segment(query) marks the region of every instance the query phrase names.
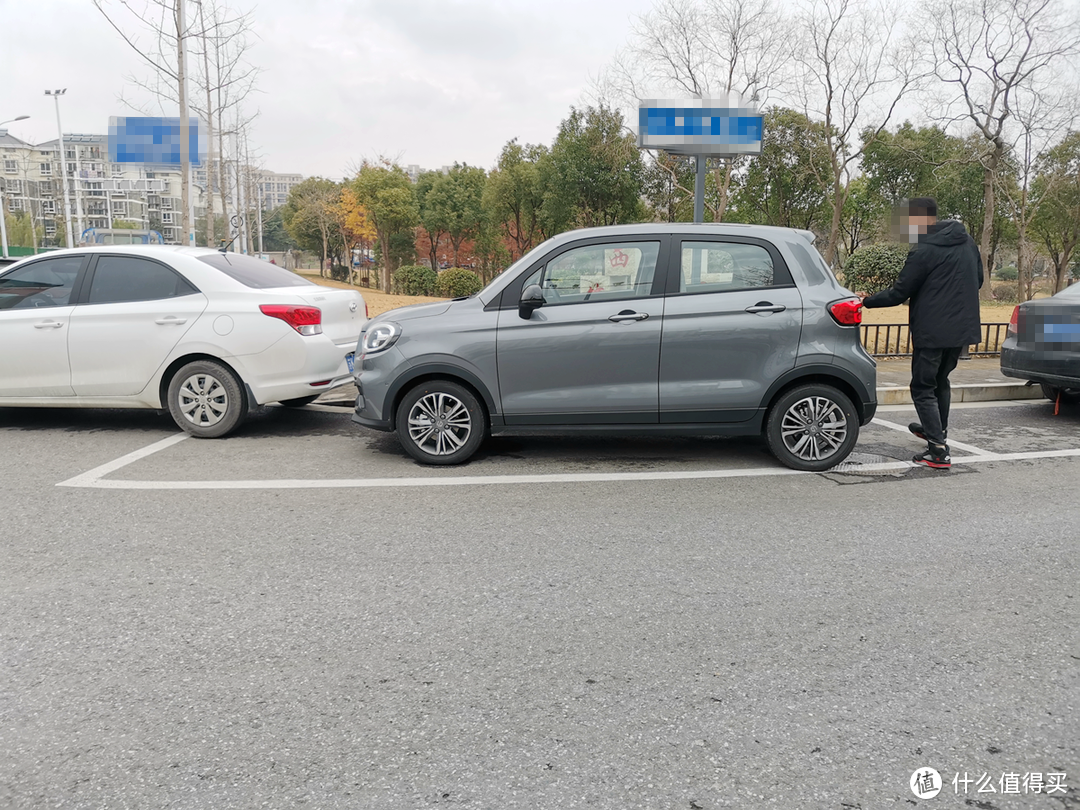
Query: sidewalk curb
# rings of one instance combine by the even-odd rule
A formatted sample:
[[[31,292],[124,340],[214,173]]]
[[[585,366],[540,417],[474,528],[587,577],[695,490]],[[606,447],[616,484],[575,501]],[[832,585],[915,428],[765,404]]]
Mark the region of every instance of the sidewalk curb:
[[[1044,398],[1041,389],[1037,386],[1028,386],[1022,383],[1003,382],[1002,383],[965,384],[951,386],[952,402],[978,402],[1012,400],[1035,399]],[[877,387],[878,405],[909,405],[913,403],[910,391],[907,387]]]

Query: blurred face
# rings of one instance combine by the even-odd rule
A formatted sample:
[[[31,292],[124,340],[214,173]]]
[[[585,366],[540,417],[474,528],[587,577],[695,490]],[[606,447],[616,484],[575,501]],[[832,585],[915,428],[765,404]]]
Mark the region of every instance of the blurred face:
[[[910,236],[915,237],[926,234],[929,227],[936,221],[936,217],[925,215],[917,212],[908,215],[908,232]]]

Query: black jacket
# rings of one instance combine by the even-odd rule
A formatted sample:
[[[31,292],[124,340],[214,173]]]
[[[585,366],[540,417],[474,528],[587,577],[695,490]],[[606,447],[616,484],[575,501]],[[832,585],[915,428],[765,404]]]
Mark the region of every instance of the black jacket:
[[[894,286],[864,299],[864,306],[870,308],[897,306],[910,298],[909,323],[914,347],[921,349],[961,347],[981,342],[981,316],[978,291],[983,282],[983,266],[977,246],[960,221],[946,220],[933,224],[910,253]]]

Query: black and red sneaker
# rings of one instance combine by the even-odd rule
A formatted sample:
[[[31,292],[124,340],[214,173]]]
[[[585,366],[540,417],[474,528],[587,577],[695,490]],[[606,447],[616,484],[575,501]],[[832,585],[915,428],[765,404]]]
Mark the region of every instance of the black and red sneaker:
[[[951,456],[948,446],[937,446],[930,444],[927,450],[912,459],[915,464],[924,466],[934,469],[947,470],[951,468]]]

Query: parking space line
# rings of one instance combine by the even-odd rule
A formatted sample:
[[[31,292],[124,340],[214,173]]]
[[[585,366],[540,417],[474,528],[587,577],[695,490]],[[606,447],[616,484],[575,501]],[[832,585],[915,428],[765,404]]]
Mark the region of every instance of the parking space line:
[[[56,485],[66,487],[120,490],[250,490],[346,488],[400,488],[529,484],[722,479],[808,475],[819,474],[778,467],[714,470],[668,471],[619,473],[565,473],[559,474],[432,477],[406,477],[359,479],[312,479],[185,481],[109,480],[103,476],[186,439],[188,434],[180,434],[160,441]],[[962,464],[1074,457],[1080,457],[1080,448],[1072,449],[1001,454],[987,453],[954,459],[953,464]],[[916,466],[907,461],[860,465],[860,473],[905,470]]]
[[[981,449],[974,446],[953,440],[948,441],[950,449],[958,449],[978,457],[993,455],[992,453]],[[904,433],[908,435],[912,435],[907,427],[875,417],[872,421],[875,424],[895,430]],[[954,459],[954,462],[958,460]]]
[[[82,487],[95,485],[103,477],[133,463],[174,445],[190,437],[190,434],[181,432],[168,437],[102,465],[60,483],[56,486]]]

